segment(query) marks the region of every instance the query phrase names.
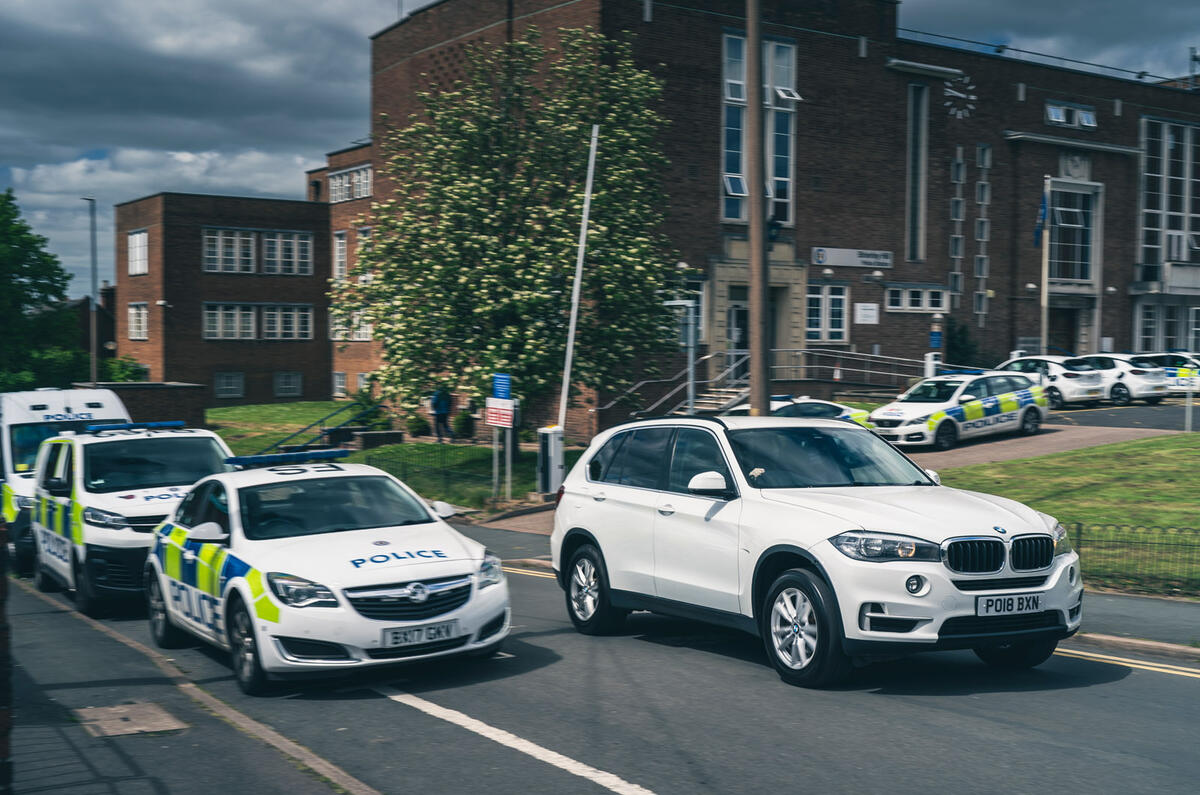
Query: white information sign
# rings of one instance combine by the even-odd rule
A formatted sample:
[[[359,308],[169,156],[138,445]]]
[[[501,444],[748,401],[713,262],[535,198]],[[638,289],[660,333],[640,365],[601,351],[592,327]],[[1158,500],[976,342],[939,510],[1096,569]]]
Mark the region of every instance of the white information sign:
[[[854,323],[860,325],[875,325],[879,324],[879,305],[876,303],[854,303]]]
[[[891,268],[893,260],[892,251],[867,250],[839,248],[813,247],[811,255],[811,261],[814,266],[833,267]]]
[[[507,399],[488,397],[485,404],[484,420],[487,425],[506,428],[513,427],[515,408],[515,400]]]

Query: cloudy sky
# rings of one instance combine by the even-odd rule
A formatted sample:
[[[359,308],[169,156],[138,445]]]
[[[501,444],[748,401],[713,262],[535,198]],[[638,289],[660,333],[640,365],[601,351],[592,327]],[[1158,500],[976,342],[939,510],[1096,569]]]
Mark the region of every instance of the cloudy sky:
[[[86,294],[90,282],[87,206],[79,197],[89,195],[98,199],[100,278],[112,279],[112,204],[158,192],[171,191],[303,198],[303,171],[321,164],[323,153],[346,146],[367,133],[369,35],[398,20],[399,1],[411,13],[427,0],[289,0],[277,3],[219,0],[5,0],[0,3],[0,190],[12,185],[26,218],[73,275],[72,296]],[[1133,0],[905,0],[900,9],[901,27],[997,43],[1163,75],[1187,73],[1187,46],[1200,46],[1200,9],[1195,0],[1155,0],[1153,15]]]

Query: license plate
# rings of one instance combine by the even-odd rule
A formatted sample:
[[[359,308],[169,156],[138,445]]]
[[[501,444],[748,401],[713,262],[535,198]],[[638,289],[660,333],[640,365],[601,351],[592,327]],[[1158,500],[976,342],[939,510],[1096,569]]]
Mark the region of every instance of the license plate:
[[[1153,391],[1165,391],[1166,387],[1162,385],[1157,385],[1153,387]]]
[[[404,628],[391,628],[383,630],[382,641],[382,647],[395,647],[427,643],[454,638],[458,635],[457,619],[423,626]]]
[[[1097,396],[1101,393],[1099,389],[1088,389],[1085,393],[1089,396]]]
[[[976,598],[976,616],[1009,615],[1042,612],[1042,594],[1018,594],[1016,595],[992,596],[980,596]]]

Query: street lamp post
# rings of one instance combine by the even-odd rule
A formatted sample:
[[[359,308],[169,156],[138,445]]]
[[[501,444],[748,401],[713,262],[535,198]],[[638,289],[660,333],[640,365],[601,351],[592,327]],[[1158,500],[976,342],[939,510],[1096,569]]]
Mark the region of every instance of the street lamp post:
[[[97,250],[96,201],[93,197],[80,197],[89,204],[90,230],[91,290],[89,297],[89,331],[90,365],[90,381],[94,387],[98,381],[97,334],[97,305],[98,283]]]

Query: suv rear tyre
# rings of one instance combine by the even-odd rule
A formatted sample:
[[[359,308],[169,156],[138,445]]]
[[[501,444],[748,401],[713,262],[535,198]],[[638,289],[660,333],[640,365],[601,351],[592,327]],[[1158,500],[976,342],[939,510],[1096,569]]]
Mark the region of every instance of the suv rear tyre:
[[[619,629],[628,613],[611,605],[608,578],[602,555],[593,544],[584,544],[575,551],[567,567],[567,586],[565,590],[567,611],[576,629],[581,633],[591,635],[609,634]]]
[[[1035,667],[1046,661],[1056,649],[1057,640],[1036,640],[991,647],[983,647],[974,649],[975,654],[985,663],[993,667],[1009,669],[1026,669]]]
[[[789,684],[806,687],[824,687],[840,683],[848,677],[852,669],[851,661],[842,649],[843,631],[832,590],[820,577],[805,569],[792,569],[782,573],[775,581],[768,592],[760,612],[760,631],[769,659],[782,680]]]

